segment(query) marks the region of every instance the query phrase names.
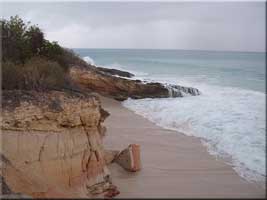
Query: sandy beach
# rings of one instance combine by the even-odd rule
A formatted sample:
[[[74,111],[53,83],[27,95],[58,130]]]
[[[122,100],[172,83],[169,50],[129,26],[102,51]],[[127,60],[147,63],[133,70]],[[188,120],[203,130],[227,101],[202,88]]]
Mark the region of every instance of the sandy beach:
[[[221,159],[217,159],[209,154],[198,138],[186,136],[180,133],[174,131],[166,130],[154,124],[146,119],[123,107],[120,102],[105,97],[101,97],[102,107],[111,114],[104,123],[107,128],[107,135],[104,139],[104,143],[107,149],[123,149],[129,144],[136,143],[141,145],[141,150],[142,170],[136,173],[127,172],[115,163],[111,164],[110,167],[114,184],[117,185],[121,193],[117,198],[161,198],[165,197],[174,198],[265,198],[265,189],[261,186],[248,182],[240,177],[230,166],[224,163]]]
[[[265,24],[266,4],[262,2],[160,2],[156,1],[106,2],[49,2],[33,3],[25,2],[2,2],[1,35],[3,39],[1,55],[1,84],[0,179],[0,198],[43,198],[128,199],[209,198],[266,199],[266,75],[266,65]]]

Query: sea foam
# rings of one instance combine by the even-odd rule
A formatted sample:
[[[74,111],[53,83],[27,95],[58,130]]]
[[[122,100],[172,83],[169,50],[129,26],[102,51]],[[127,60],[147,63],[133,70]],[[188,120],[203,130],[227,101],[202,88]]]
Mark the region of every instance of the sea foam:
[[[186,96],[182,98],[149,99],[135,100],[129,99],[123,102],[124,106],[143,116],[151,121],[164,128],[175,130],[184,134],[201,138],[202,143],[207,147],[210,154],[223,158],[239,175],[247,180],[259,183],[264,186],[266,175],[266,166],[265,162],[266,152],[266,142],[265,112],[266,108],[265,101],[266,94],[248,89],[242,89],[239,87],[227,87],[224,82],[218,82],[218,80],[226,80],[231,79],[231,76],[226,76],[219,71],[213,74],[209,72],[217,68],[199,68],[200,73],[184,74],[178,72],[168,71],[160,73],[157,70],[166,68],[147,67],[147,63],[137,63],[138,68],[115,62],[111,62],[111,64],[104,64],[103,67],[128,71],[136,75],[133,79],[138,79],[147,82],[160,82],[167,85],[172,84],[195,88],[199,89],[201,95],[197,96]],[[94,62],[91,58],[86,56],[91,59],[83,58],[89,62]],[[185,72],[192,69],[192,65],[190,68],[183,68]],[[146,69],[144,73],[138,69]],[[247,68],[243,67],[240,71]],[[228,69],[226,65],[224,69]]]
[[[207,146],[210,153],[228,160],[240,176],[250,181],[264,183],[266,175],[265,156],[265,108],[265,93],[228,87],[214,86],[204,84],[192,85],[195,86],[201,91],[201,96],[188,96],[181,98],[149,99],[135,100],[129,99],[123,102],[123,105],[162,127],[184,133],[184,134],[201,138],[203,143]]]

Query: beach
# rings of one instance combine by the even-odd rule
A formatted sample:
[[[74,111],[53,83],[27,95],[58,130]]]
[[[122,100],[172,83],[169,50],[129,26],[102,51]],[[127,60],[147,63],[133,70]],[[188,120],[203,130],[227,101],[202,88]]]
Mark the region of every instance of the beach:
[[[266,87],[265,6],[263,2],[224,3],[202,2],[134,2],[113,2],[27,3],[1,3],[3,10],[1,21],[3,43],[1,55],[1,68],[2,80],[1,93],[0,170],[1,198],[83,198],[87,199],[154,198],[236,198],[266,199],[266,103]]]
[[[243,179],[228,165],[224,161],[209,154],[206,148],[198,138],[184,135],[177,132],[164,129],[156,125],[122,106],[120,102],[105,97],[101,97],[102,107],[111,114],[103,124],[108,128],[104,142],[106,149],[117,150],[123,149],[129,144],[135,143],[140,145],[141,149],[141,155],[142,167],[141,171],[134,173],[125,171],[118,164],[114,163],[109,166],[111,173],[113,183],[119,187],[120,195],[116,198],[164,198],[162,197],[175,198],[265,198],[265,192],[264,186],[260,186],[253,183],[250,183]]]

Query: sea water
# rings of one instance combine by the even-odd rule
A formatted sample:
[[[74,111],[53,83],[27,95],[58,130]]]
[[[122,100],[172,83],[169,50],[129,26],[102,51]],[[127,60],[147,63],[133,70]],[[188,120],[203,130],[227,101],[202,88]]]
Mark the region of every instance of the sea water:
[[[239,175],[249,181],[261,183],[264,183],[266,176],[266,164],[265,160],[266,154],[266,127],[265,122],[266,118],[265,113],[266,107],[265,100],[266,96],[265,83],[265,53],[251,52],[230,52],[208,51],[184,50],[164,50],[96,49],[74,49],[77,53],[87,61],[96,65],[124,70],[134,73],[136,76],[134,78],[146,81],[155,81],[193,87],[198,88],[202,94],[198,96],[188,96],[180,98],[146,99],[137,100],[129,99],[123,102],[124,106],[143,116],[151,121],[164,128],[175,130],[184,134],[201,138],[203,144],[207,146],[209,152],[215,156],[222,158],[235,169]]]

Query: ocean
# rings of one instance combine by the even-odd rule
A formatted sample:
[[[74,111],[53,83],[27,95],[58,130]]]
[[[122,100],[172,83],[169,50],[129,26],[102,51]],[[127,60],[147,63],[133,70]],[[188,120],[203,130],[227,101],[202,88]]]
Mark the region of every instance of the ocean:
[[[265,81],[266,65],[265,53],[249,52],[232,52],[210,51],[186,50],[152,50],[130,49],[73,49],[85,60],[98,66],[123,70],[135,73],[134,79],[138,79],[148,81],[154,81],[198,88],[202,94],[198,96],[187,96],[182,98],[146,99],[137,100],[129,99],[123,102],[123,106],[148,119],[161,127],[177,131],[184,134],[201,138],[202,143],[206,146],[210,154],[223,159],[242,177],[251,182],[264,183],[266,176],[266,164],[265,160],[266,154],[266,114],[265,116],[266,105],[265,101],[266,97]]]

